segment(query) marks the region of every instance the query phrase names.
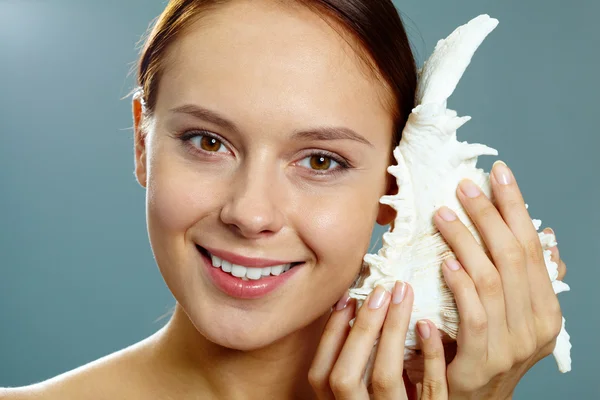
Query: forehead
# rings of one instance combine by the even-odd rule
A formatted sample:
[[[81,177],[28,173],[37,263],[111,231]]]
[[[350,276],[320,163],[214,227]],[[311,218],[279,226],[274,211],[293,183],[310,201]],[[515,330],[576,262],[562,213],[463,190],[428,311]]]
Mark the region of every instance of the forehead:
[[[391,114],[386,104],[387,89],[357,54],[351,37],[332,27],[333,22],[303,6],[286,4],[273,1],[232,1],[211,11],[194,22],[171,46],[166,54],[165,67],[159,86],[157,110],[161,103],[169,106],[193,103],[226,110],[236,115],[253,113],[265,116],[274,115],[293,118],[319,118],[319,122],[338,124],[379,124],[378,128],[392,128]]]

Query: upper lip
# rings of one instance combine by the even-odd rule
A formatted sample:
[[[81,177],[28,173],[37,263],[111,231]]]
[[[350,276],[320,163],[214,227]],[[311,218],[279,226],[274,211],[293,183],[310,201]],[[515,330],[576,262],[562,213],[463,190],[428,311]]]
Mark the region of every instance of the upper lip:
[[[259,258],[255,258],[247,257],[223,250],[215,249],[214,248],[202,247],[206,250],[212,255],[236,265],[248,267],[263,268],[294,263],[295,262],[270,259]]]

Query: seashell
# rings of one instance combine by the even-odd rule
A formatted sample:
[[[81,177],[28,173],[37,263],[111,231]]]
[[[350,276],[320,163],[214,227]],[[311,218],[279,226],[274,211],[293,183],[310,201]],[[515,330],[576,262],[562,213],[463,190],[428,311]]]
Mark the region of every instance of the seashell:
[[[499,22],[487,15],[480,15],[454,31],[445,39],[438,42],[433,53],[420,71],[415,107],[409,117],[400,142],[393,153],[398,165],[389,166],[388,172],[397,179],[399,194],[381,197],[380,202],[391,206],[398,212],[390,230],[383,235],[383,245],[378,254],[365,254],[363,269],[350,293],[359,308],[370,292],[378,285],[382,285],[390,292],[396,280],[408,282],[414,287],[414,305],[405,344],[405,361],[415,360],[419,348],[414,324],[421,319],[430,319],[442,332],[444,341],[454,341],[457,335],[459,317],[453,295],[446,285],[441,270],[441,263],[454,254],[434,225],[432,218],[439,207],[445,205],[454,210],[482,247],[488,252],[478,232],[454,193],[460,180],[467,177],[479,185],[487,196],[493,200],[488,173],[476,168],[477,158],[483,155],[498,155],[497,151],[484,145],[457,141],[456,130],[471,118],[458,116],[455,111],[447,109],[446,104],[480,44]],[[538,232],[545,261],[555,294],[569,290],[569,286],[557,279],[557,264],[550,260],[551,253],[548,249],[556,244],[554,235]],[[561,372],[568,372],[571,367],[569,334],[564,330],[564,320],[553,354]],[[365,378],[369,377],[376,346],[371,355]],[[535,230],[539,230],[542,221],[532,220]]]

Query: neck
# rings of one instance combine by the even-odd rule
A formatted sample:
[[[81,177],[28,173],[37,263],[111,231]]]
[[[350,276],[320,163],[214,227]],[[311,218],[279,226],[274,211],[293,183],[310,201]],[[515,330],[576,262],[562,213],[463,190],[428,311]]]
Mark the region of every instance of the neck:
[[[329,314],[324,315],[309,325],[263,348],[251,351],[242,351],[225,348],[209,341],[197,331],[178,303],[174,313],[168,324],[157,333],[157,344],[155,354],[159,359],[156,365],[165,366],[160,369],[166,376],[168,388],[164,389],[177,394],[176,398],[196,397],[201,392],[204,398],[227,399],[231,398],[252,400],[268,398],[287,399],[314,399],[314,394],[308,383],[308,371]]]

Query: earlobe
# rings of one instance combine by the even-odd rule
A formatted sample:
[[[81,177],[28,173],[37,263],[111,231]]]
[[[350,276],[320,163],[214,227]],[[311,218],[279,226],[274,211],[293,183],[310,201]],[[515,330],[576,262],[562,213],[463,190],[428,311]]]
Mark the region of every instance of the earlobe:
[[[133,97],[132,108],[134,127],[134,138],[135,170],[135,175],[138,182],[142,187],[146,188],[147,182],[147,178],[146,153],[145,132],[143,132],[142,125],[143,112],[142,108],[141,97],[138,93]]]
[[[391,207],[387,205],[380,204],[377,219],[377,224],[384,226],[392,223],[394,220],[396,216],[396,211]]]

